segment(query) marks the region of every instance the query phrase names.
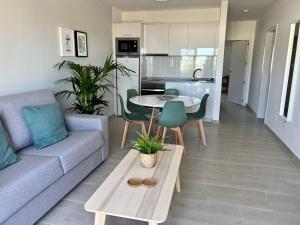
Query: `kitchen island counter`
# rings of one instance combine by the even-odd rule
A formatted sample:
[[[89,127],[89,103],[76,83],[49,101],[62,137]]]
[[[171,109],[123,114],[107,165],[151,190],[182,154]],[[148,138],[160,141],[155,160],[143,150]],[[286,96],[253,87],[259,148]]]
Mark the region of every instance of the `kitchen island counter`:
[[[188,78],[169,77],[147,77],[142,79],[143,81],[164,82],[183,82],[200,83],[214,83],[215,81],[215,79],[213,78],[207,78],[193,79],[192,77],[190,78],[186,77]]]
[[[176,80],[177,81],[165,81],[165,88],[167,89],[174,88],[178,90],[179,90],[181,96],[182,95],[194,97],[201,99],[205,94],[209,94],[210,95],[207,102],[206,110],[206,114],[204,120],[208,121],[212,121],[214,93],[215,91],[215,83],[213,82],[202,82],[192,81],[194,82],[188,81],[180,81],[180,82]],[[199,108],[199,106],[195,107],[197,108],[193,107],[188,110],[188,113],[197,111]]]

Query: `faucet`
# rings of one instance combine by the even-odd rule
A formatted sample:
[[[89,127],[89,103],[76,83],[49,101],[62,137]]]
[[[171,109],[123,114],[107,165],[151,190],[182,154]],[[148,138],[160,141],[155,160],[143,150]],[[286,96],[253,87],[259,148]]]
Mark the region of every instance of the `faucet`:
[[[202,71],[202,69],[200,68],[196,69],[195,69],[193,73],[193,79],[196,80],[196,72],[198,71]]]

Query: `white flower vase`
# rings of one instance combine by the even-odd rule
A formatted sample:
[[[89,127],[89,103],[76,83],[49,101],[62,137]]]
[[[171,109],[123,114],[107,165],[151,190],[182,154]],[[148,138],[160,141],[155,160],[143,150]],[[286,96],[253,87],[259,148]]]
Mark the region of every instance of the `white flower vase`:
[[[145,168],[151,168],[155,167],[155,166],[157,162],[157,153],[153,154],[146,154],[140,153],[140,158],[141,166]]]

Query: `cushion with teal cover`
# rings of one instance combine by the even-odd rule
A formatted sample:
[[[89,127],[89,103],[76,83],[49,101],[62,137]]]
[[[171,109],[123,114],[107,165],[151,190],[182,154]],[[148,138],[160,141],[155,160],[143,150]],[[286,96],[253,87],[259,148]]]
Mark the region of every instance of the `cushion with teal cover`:
[[[0,170],[16,162],[17,162],[17,156],[14,152],[12,148],[10,146],[8,141],[6,132],[5,131],[1,121],[0,122]]]
[[[63,116],[60,109],[60,108],[57,102],[52,104],[43,105],[37,106],[26,106],[22,108],[22,113],[26,123],[32,136],[33,142],[34,147],[40,149],[56,143],[64,139],[69,135],[65,127]]]

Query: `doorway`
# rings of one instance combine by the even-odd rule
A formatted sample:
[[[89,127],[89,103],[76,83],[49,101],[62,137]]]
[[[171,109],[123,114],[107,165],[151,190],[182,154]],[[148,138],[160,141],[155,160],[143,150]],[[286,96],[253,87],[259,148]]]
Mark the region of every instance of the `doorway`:
[[[264,52],[262,67],[262,75],[260,91],[260,95],[259,99],[257,117],[260,118],[264,119],[267,111],[267,107],[269,94],[269,89],[271,78],[273,63],[274,52],[276,40],[276,35],[277,27],[272,27],[274,28],[269,29],[266,35],[265,47]]]
[[[241,105],[245,105],[244,99],[245,83],[245,78],[247,66],[247,62],[249,46],[249,41],[245,40],[239,40],[237,41],[226,41],[225,48],[223,75],[222,88],[226,101],[237,104]]]

